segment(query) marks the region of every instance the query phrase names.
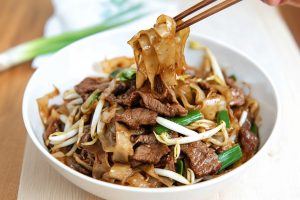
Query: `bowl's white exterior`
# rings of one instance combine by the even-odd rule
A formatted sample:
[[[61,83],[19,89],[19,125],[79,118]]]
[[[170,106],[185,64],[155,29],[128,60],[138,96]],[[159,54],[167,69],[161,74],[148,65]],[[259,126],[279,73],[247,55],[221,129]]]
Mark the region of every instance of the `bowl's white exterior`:
[[[248,166],[257,162],[267,148],[266,144],[270,142],[270,137],[276,127],[277,118],[280,110],[277,96],[274,88],[270,80],[261,69],[248,58],[236,50],[213,40],[193,34],[190,35],[190,40],[198,41],[208,46],[214,53],[219,61],[227,70],[229,74],[233,73],[237,76],[239,80],[243,80],[250,84],[252,88],[252,95],[259,100],[261,109],[260,114],[263,120],[262,126],[260,128],[260,136],[261,144],[259,152],[250,160],[246,163],[233,171],[215,179],[194,185],[168,188],[149,189],[128,187],[116,185],[93,179],[77,172],[66,166],[50,155],[44,145],[42,137],[43,131],[43,126],[39,117],[36,101],[37,98],[52,90],[54,85],[63,91],[73,86],[86,76],[93,75],[101,75],[92,68],[95,63],[107,58],[124,55],[131,56],[133,50],[125,43],[135,33],[122,29],[95,35],[79,41],[67,47],[55,54],[47,64],[36,71],[28,83],[24,96],[23,103],[23,117],[26,128],[31,139],[36,146],[49,163],[62,175],[77,186],[100,197],[107,199],[141,200],[154,199],[183,199],[187,198],[191,200],[195,199],[199,200],[208,197],[215,191],[225,188],[229,180],[232,181],[235,176],[241,173],[248,173],[245,170]],[[186,59],[188,63],[198,67],[201,60],[200,52],[186,48]]]

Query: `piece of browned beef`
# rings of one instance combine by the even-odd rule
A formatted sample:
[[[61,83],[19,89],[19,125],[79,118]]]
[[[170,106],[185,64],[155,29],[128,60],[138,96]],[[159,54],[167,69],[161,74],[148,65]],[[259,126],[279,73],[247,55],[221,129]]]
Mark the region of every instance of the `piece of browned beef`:
[[[43,139],[46,140],[48,139],[49,135],[53,133],[61,131],[60,130],[60,126],[61,128],[62,122],[58,119],[51,119],[48,126],[43,135]]]
[[[250,121],[248,118],[244,123],[240,130],[239,135],[239,141],[240,141],[243,152],[247,154],[247,156],[252,157],[257,151],[259,144],[259,140],[258,136],[250,131],[251,125]]]
[[[145,107],[158,113],[159,114],[166,116],[172,117],[177,116],[185,116],[187,113],[188,112],[184,107],[177,103],[169,104],[171,103],[163,103],[157,99],[150,93],[139,92],[140,95],[142,99],[142,103],[143,103]]]
[[[175,92],[174,91],[171,87],[166,85],[164,81],[158,76],[156,76],[155,79],[155,90],[157,99],[160,100],[166,99],[169,103],[178,103]]]
[[[124,106],[128,106],[130,107],[138,104],[140,97],[138,93],[135,88],[136,87],[132,87],[123,94],[116,97],[115,99],[117,103]]]
[[[244,104],[245,102],[245,96],[243,92],[239,87],[235,86],[236,87],[231,87],[230,89],[232,98],[230,102],[230,106],[240,106]]]
[[[140,143],[147,144],[151,144],[158,143],[158,142],[154,134],[152,133],[148,134],[145,134],[136,136],[134,142],[135,144]]]
[[[136,108],[132,109],[128,109],[124,112],[120,114],[116,114],[115,118],[116,120],[116,121],[125,123],[125,124],[134,129],[138,129],[141,125],[155,125],[156,123],[156,121],[157,113],[153,111],[147,109],[141,108]]]
[[[117,103],[123,106],[126,106],[131,107],[137,105],[138,105],[140,97],[137,91],[135,86],[135,82],[131,81],[127,81],[123,82],[122,81],[118,81],[116,84],[115,90],[107,97],[106,98],[107,101],[111,103]]]
[[[206,145],[200,141],[181,145],[181,149],[183,153],[185,153],[189,160],[190,165],[192,170],[193,170],[197,177],[202,177],[207,175],[216,173],[220,168],[221,166],[220,162],[218,161],[218,157],[214,150],[210,148],[209,149]]]
[[[163,156],[170,152],[170,149],[166,145],[159,143],[156,143],[152,144],[143,144],[137,147],[132,158],[136,161],[139,161],[143,163],[153,164],[157,164]]]
[[[88,98],[91,93],[97,89],[101,92],[108,87],[109,83],[110,83],[110,79],[106,78],[99,78],[91,77],[87,77],[77,85],[75,87],[75,91],[85,100]]]
[[[234,80],[230,78],[226,78],[226,82],[229,87],[229,90],[230,88],[232,98],[229,104],[231,105],[229,106],[240,106],[244,104],[245,102],[245,96],[243,90],[237,86]]]
[[[155,167],[159,168],[163,168],[173,171],[175,171],[175,164],[174,155],[173,157],[172,152],[170,152],[170,153],[162,157],[160,161],[158,161],[160,162],[156,164]]]
[[[92,173],[86,169],[76,162],[76,160],[71,156],[67,157],[65,159],[65,164],[70,167],[79,172],[86,175],[90,175]]]
[[[83,130],[84,133],[80,139],[80,143],[85,143],[91,140],[90,127],[89,126],[85,126]]]

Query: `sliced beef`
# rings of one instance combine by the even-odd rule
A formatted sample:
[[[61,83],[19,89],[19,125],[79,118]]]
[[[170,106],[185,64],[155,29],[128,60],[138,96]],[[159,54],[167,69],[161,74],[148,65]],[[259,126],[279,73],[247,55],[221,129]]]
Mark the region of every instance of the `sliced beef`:
[[[84,133],[80,139],[80,143],[84,143],[89,141],[90,139],[91,141],[90,127],[89,126],[85,126],[83,130]]]
[[[176,95],[173,88],[167,85],[160,77],[161,76],[156,76],[155,79],[155,83],[154,90],[152,93],[156,99],[161,100],[159,101],[163,101],[165,100],[170,103],[178,103]],[[147,89],[143,91],[148,93],[149,89]]]
[[[252,157],[257,151],[259,144],[259,139],[257,135],[250,131],[251,125],[251,124],[250,120],[247,119],[244,123],[240,130],[239,135],[239,139],[243,152],[247,154],[250,157]]]
[[[125,93],[128,89],[129,85],[128,86],[127,82],[123,81],[118,81],[116,84],[114,91],[113,89],[113,94],[117,96],[118,95]]]
[[[134,87],[132,87],[123,94],[116,97],[116,102],[121,105],[125,106],[129,106],[130,107],[138,104],[140,98],[139,94]]]
[[[76,162],[76,161],[73,157],[69,156],[70,157],[66,157],[65,160],[65,164],[70,167],[79,172],[86,175],[90,175],[92,173],[86,169]]]
[[[126,106],[131,107],[138,104],[139,102],[140,97],[135,87],[135,83],[131,81],[127,81],[123,82],[117,82],[116,85],[115,89],[107,98],[106,96],[106,100],[110,102],[110,103],[114,103],[115,102],[123,106]]]
[[[237,87],[231,87],[230,89],[232,98],[230,102],[230,106],[242,106],[245,102],[245,97],[244,92],[240,88],[236,86]]]
[[[229,104],[231,105],[229,106],[240,106],[244,104],[245,102],[245,96],[243,90],[237,86],[234,80],[230,78],[226,78],[226,82],[227,84],[230,88],[232,98]]]
[[[200,141],[199,141],[191,143],[182,145],[181,144],[181,149],[183,153],[185,153],[189,160],[190,165],[192,169],[197,176],[198,177],[202,177],[207,175],[216,173],[220,168],[221,166],[220,162],[218,161],[218,157],[214,150],[210,148],[208,148],[205,144]]]
[[[156,164],[155,167],[160,168],[164,168],[168,170],[175,171],[176,171],[175,167],[175,163],[174,156],[170,154],[173,154],[171,153],[168,154],[162,157],[160,161],[158,161],[160,162]]]
[[[143,165],[143,163],[139,161],[132,159],[130,159],[129,162],[132,168],[133,166],[133,168]]]
[[[186,115],[188,111],[183,107],[180,104],[176,103],[171,104],[167,103],[163,103],[157,99],[150,93],[139,92],[140,95],[142,99],[142,103],[143,103],[145,107],[158,113],[159,114],[166,116],[172,117],[177,116],[184,116]]]
[[[170,152],[170,149],[165,145],[160,143],[157,143],[153,144],[143,144],[137,147],[132,158],[137,161],[139,161],[143,163],[153,164],[157,164],[163,156]]]
[[[141,125],[152,125],[156,124],[156,121],[157,113],[153,111],[147,110],[149,109],[140,108],[136,108],[134,109],[130,109],[124,110],[126,111],[121,114],[116,114],[116,118],[115,116],[116,121],[125,123],[127,125],[134,129],[138,129]]]
[[[138,144],[136,143],[151,144],[158,143],[158,142],[154,134],[150,133],[151,134],[140,135],[135,137],[135,139],[134,143],[135,143]]]
[[[82,149],[79,155],[81,160],[82,160],[92,166],[93,164],[95,155],[92,153],[91,153],[85,149]]]
[[[173,156],[169,154],[170,155],[167,155],[166,159],[166,163],[165,168],[172,171],[176,171],[175,164],[174,156]]]
[[[52,119],[51,121],[50,119],[49,125],[48,125],[46,130],[43,135],[43,139],[46,140],[47,140],[50,135],[51,134],[55,132],[59,132],[60,130],[60,126],[61,128],[62,122],[58,119]]]
[[[105,78],[101,78],[87,77],[77,85],[75,87],[75,91],[85,100],[88,98],[91,93],[97,89],[101,92],[109,86],[110,80],[111,79]]]

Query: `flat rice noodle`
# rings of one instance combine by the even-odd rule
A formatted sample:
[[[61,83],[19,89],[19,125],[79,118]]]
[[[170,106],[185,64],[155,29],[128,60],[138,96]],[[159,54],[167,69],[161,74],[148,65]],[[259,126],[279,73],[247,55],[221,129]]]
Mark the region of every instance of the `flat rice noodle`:
[[[115,89],[116,85],[116,81],[114,78],[109,84],[107,88],[103,91],[100,97],[102,99],[106,99],[111,93],[112,95],[112,93]]]
[[[191,83],[190,86],[193,90],[193,91],[195,94],[195,104],[199,105],[203,103],[202,102],[205,98],[206,97],[204,92],[203,91],[197,84],[193,83]]]
[[[106,124],[106,127],[104,132],[99,134],[99,139],[102,145],[103,150],[106,152],[113,152],[116,144],[115,139],[116,127],[114,122],[108,124]]]
[[[114,183],[116,182],[115,179],[111,178],[109,174],[109,172],[107,172],[103,174],[102,179],[103,180],[107,182]]]
[[[129,57],[121,56],[122,57],[117,57],[110,59],[106,59],[100,63],[104,72],[106,73],[110,73],[114,71],[118,68],[123,68],[130,67],[133,63],[134,65],[134,59]]]
[[[146,181],[144,176],[142,175],[138,172],[136,172],[136,173],[128,178],[127,178],[126,182],[131,186],[135,187],[139,187],[146,188],[151,187],[151,184]]]
[[[177,84],[179,85],[175,88],[175,92],[177,96],[181,96],[181,95],[185,96],[188,101],[188,102],[192,103],[194,99],[193,95],[192,90],[189,83],[185,83],[181,81]]]
[[[147,174],[156,179],[165,185],[169,187],[171,187],[173,184],[174,183],[173,180],[170,179],[165,177],[162,177],[156,174],[154,170],[154,166],[152,165],[146,165],[142,167],[143,171],[145,171]]]
[[[54,86],[54,90],[51,92],[42,97],[38,98],[37,101],[40,117],[41,117],[43,124],[47,124],[47,121],[50,114],[50,111],[48,106],[49,100],[60,94],[59,90],[55,87]]]
[[[224,96],[214,93],[210,93],[207,98],[203,101],[203,108],[202,106],[201,111],[203,114],[205,119],[212,120],[214,120],[217,112],[226,109],[226,101],[224,97]]]
[[[116,122],[116,143],[112,158],[113,161],[116,162],[127,163],[128,161],[128,157],[134,155],[133,144],[130,139],[131,137],[131,133],[125,126],[121,124]]]
[[[97,179],[101,179],[104,173],[109,172],[110,170],[110,166],[108,160],[108,154],[104,152],[102,152],[95,155],[95,157],[94,164],[92,170],[92,177]]]
[[[115,163],[111,168],[109,172],[109,176],[113,179],[115,179],[121,181],[122,181],[123,184],[129,176],[130,177],[134,172],[134,170],[129,166],[131,165],[125,164]]]
[[[115,116],[117,108],[117,104],[115,103],[111,106],[106,108],[102,111],[101,120],[102,122],[107,124],[110,123]]]
[[[108,154],[105,152],[104,151],[99,140],[97,140],[95,144],[91,145],[82,145],[84,149],[88,151],[89,153],[94,154],[95,157],[93,166],[92,170],[92,174],[93,178],[100,179],[101,179],[104,173],[109,171],[110,169],[110,165],[108,159]]]
[[[230,102],[232,99],[231,91],[227,85],[221,85],[211,84],[211,87],[215,89],[219,92],[225,97],[227,102]]]
[[[170,86],[173,86],[177,84],[176,79],[176,73],[181,74],[184,70],[186,65],[185,60],[183,53],[186,40],[189,34],[189,27],[176,33],[176,23],[172,18],[165,15],[160,15],[157,19],[156,23],[153,28],[147,30],[143,30],[139,32],[128,42],[132,47],[134,52],[135,58],[137,65],[137,70],[136,87],[140,88],[146,80],[150,80],[149,81],[153,90],[155,83],[155,76],[159,74],[166,84]]]
[[[149,39],[146,34],[141,34],[139,41],[140,45],[142,48],[142,55],[144,58],[144,64],[148,78],[152,88],[153,90],[154,84],[154,80],[156,75],[158,71],[159,65],[157,58],[156,52],[155,51],[151,44]]]

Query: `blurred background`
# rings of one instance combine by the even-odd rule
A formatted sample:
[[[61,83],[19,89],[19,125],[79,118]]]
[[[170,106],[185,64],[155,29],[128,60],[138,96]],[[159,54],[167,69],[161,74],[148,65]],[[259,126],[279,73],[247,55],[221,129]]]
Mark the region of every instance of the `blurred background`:
[[[133,5],[139,1],[121,0],[51,0],[0,0],[0,53],[14,46],[45,35],[49,35],[58,34],[65,31],[72,31],[97,24],[101,21],[105,21],[108,17],[121,11],[130,5]],[[28,80],[34,71],[30,60],[7,70],[0,72],[0,125],[1,129],[0,152],[4,152],[0,157],[0,163],[6,166],[0,168],[1,181],[0,184],[0,194],[4,195],[1,199],[16,199],[23,158],[26,134],[21,115],[21,105],[23,93]],[[281,6],[278,11],[300,48],[300,8],[288,6]],[[166,11],[175,14],[182,9],[175,5],[174,1],[169,0],[157,1]],[[40,67],[46,58],[42,57],[38,60],[35,60],[34,67]],[[182,0],[188,5],[196,1]],[[158,12],[159,8],[152,8]],[[167,7],[162,6],[161,4],[168,5]],[[175,2],[181,1],[177,0]]]

